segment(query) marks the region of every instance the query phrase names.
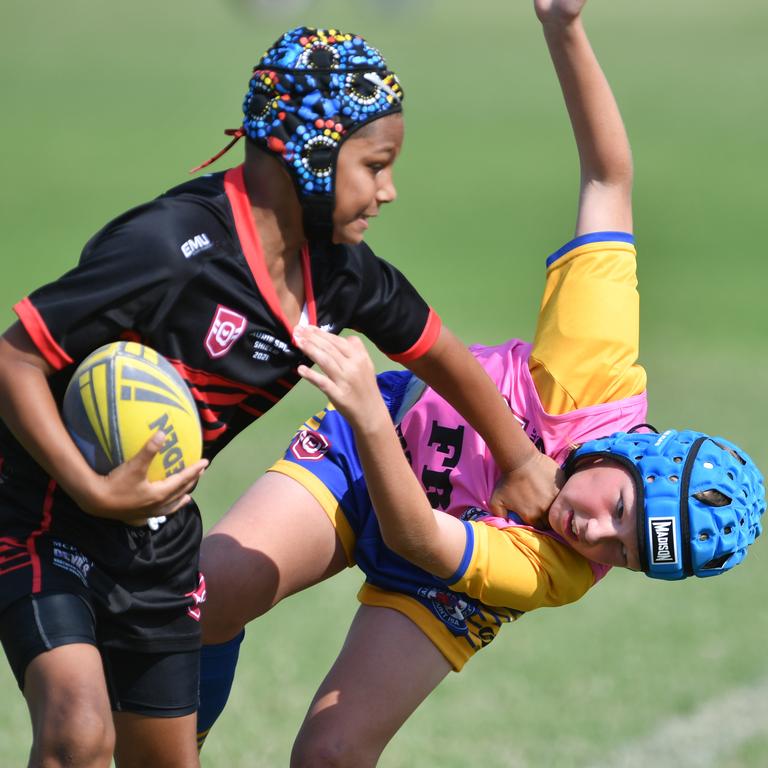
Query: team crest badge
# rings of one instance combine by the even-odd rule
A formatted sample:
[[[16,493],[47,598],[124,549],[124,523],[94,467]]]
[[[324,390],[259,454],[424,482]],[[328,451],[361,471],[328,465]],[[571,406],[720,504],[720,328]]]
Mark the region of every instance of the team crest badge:
[[[326,454],[330,447],[330,443],[324,436],[313,430],[309,429],[302,429],[296,435],[290,446],[291,453],[299,460],[306,461],[316,461],[321,459]]]
[[[460,595],[449,590],[443,590],[432,587],[420,587],[417,593],[419,597],[430,602],[432,610],[439,618],[455,632],[467,633],[467,619],[475,614],[477,610],[475,605],[467,601]]]
[[[205,340],[205,347],[211,358],[220,358],[227,353],[235,342],[244,333],[248,320],[243,316],[219,304]]]

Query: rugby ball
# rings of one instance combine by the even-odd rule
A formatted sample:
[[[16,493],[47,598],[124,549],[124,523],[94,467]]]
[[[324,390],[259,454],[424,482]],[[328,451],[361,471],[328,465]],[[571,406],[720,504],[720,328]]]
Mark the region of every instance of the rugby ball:
[[[75,371],[65,393],[62,411],[63,420],[74,441],[90,465],[101,474],[105,474],[138,453],[154,433],[161,431],[167,436],[163,447],[150,464],[147,479],[154,481],[165,478],[198,461],[202,453],[202,433],[197,408],[187,385],[168,360],[151,348],[138,343],[121,341],[102,346],[86,357]]]

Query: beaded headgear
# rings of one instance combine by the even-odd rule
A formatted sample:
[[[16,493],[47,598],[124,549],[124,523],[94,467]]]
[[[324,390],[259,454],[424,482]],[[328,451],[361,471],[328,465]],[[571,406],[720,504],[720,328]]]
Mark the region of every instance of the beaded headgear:
[[[228,132],[235,139],[212,162],[244,135],[282,160],[294,181],[303,210],[305,230],[308,236],[330,238],[335,194],[336,166],[341,143],[368,122],[402,110],[403,91],[395,74],[389,70],[381,54],[360,36],[335,30],[300,27],[285,33],[264,55],[254,68],[243,106],[244,117],[242,128]]]
[[[721,574],[739,564],[746,556],[748,548],[762,532],[761,518],[766,509],[765,488],[761,474],[751,458],[738,447],[720,437],[712,437],[701,432],[668,430],[663,433],[616,433],[608,437],[588,441],[572,453],[564,467],[567,477],[576,470],[578,462],[587,457],[606,457],[618,462],[628,469],[635,482],[637,505],[636,519],[641,568],[649,577],[676,581],[692,575],[703,577]]]

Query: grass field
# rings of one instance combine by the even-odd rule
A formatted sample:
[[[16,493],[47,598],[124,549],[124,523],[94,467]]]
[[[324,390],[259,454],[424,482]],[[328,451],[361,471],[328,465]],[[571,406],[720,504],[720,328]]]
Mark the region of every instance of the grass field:
[[[84,241],[110,217],[182,181],[190,168],[224,145],[223,128],[236,126],[250,67],[283,29],[302,23],[358,30],[383,49],[406,87],[407,141],[397,174],[400,198],[372,229],[369,241],[381,255],[402,267],[463,340],[491,342],[532,333],[542,280],[543,257],[571,237],[578,169],[567,121],[530,2],[486,1],[469,6],[456,0],[317,0],[302,11],[271,12],[256,0],[108,3],[84,0],[55,3],[3,0],[0,16],[0,93],[2,164],[0,211],[3,257],[0,305],[9,324],[11,303],[73,265]],[[768,100],[767,7],[756,0],[704,3],[691,0],[592,0],[585,17],[595,46],[615,89],[632,138],[636,167],[636,215],[642,302],[642,360],[649,373],[652,423],[697,427],[734,437],[768,470],[765,405],[768,382],[765,235]],[[614,573],[581,604],[527,616],[433,694],[393,742],[380,763],[384,768],[674,765],[758,768],[768,763],[768,660],[762,653],[768,626],[764,595],[768,566],[766,544],[756,546],[746,564],[725,578],[665,585],[626,573]],[[353,572],[287,601],[249,629],[230,706],[205,746],[205,768],[276,768],[287,765],[291,743],[313,692],[339,648],[354,609],[359,573]],[[210,524],[284,446],[294,428],[322,400],[302,385],[284,403],[220,456],[197,494]],[[6,664],[0,664],[0,765],[23,765],[30,738],[26,711]]]

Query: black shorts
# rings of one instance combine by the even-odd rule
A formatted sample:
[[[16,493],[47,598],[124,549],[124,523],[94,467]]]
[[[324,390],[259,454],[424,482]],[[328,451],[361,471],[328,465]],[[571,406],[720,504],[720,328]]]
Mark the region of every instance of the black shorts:
[[[0,639],[19,686],[23,690],[26,667],[38,654],[71,643],[85,643],[99,647],[102,658],[106,683],[113,710],[131,712],[152,717],[178,717],[196,712],[199,695],[199,650],[164,653],[146,653],[99,646],[94,610],[83,597],[69,593],[49,593],[20,599],[0,614]]]
[[[191,503],[172,516],[155,531],[146,526],[135,527],[85,514],[28,458],[4,456],[0,476],[0,614],[4,627],[10,624],[4,614],[23,599],[55,593],[79,597],[93,616],[92,640],[102,652],[125,651],[134,654],[169,654],[198,651],[200,644],[200,604],[205,596],[204,583],[198,569],[202,524],[197,506]],[[19,651],[28,663],[34,655]],[[25,641],[36,647],[31,635]]]

